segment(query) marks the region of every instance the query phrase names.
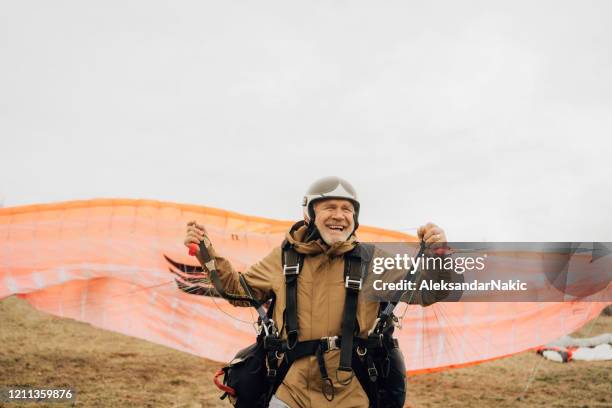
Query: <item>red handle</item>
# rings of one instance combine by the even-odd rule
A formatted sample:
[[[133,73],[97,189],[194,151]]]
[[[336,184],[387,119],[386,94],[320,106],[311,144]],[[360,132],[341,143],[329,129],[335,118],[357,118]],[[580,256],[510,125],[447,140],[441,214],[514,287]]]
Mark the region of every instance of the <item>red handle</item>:
[[[442,247],[441,247],[434,250],[434,253],[439,256],[442,256],[451,254],[451,252],[448,248]]]
[[[223,384],[219,382],[218,377],[219,377],[224,374],[224,370],[220,370],[215,373],[215,374],[213,378],[214,384],[221,390],[225,392],[235,398],[236,392],[233,388]]]
[[[191,256],[195,256],[197,252],[198,248],[197,245],[192,243],[192,244],[189,245],[189,255]]]

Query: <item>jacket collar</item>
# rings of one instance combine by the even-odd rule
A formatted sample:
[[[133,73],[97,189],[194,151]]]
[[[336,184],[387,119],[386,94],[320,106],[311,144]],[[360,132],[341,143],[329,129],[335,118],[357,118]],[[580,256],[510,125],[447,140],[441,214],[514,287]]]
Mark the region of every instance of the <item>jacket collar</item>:
[[[306,255],[315,255],[323,253],[330,257],[340,256],[352,250],[357,245],[357,240],[354,234],[349,237],[346,241],[338,242],[330,246],[328,245],[320,238],[306,242],[304,242],[308,227],[305,224],[303,220],[294,225],[286,234],[287,241],[294,246],[296,252]]]

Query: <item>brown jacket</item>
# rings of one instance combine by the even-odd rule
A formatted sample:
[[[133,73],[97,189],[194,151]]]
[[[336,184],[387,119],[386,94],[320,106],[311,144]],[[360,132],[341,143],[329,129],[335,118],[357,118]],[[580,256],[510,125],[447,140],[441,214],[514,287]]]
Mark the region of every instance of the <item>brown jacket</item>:
[[[302,242],[307,228],[301,227],[291,234],[287,233],[286,239],[294,245],[297,252],[305,255],[303,265],[298,276],[297,311],[299,332],[298,341],[319,339],[323,337],[340,335],[345,297],[344,274],[344,254],[352,249],[357,242],[354,236],[346,241],[334,244],[330,247],[320,241]],[[368,398],[356,377],[347,385],[341,385],[336,379],[336,372],[339,365],[340,350],[333,350],[323,355],[329,375],[333,382],[335,396],[332,402],[328,402],[322,391],[322,381],[315,356],[305,357],[294,362],[276,393],[277,397],[292,407],[368,407]],[[261,301],[268,300],[273,294],[277,297],[273,318],[278,328],[283,327],[283,312],[286,306],[285,289],[285,278],[282,271],[281,248],[277,247],[268,255],[259,262],[251,266],[243,275],[248,284],[252,287],[256,297]],[[239,282],[239,274],[233,268],[230,262],[219,254],[212,247],[208,250],[215,260],[219,275],[226,292],[246,296]],[[367,332],[373,325],[379,311],[379,304],[360,295],[357,310],[357,319],[360,330],[359,337],[367,338]],[[434,294],[417,292],[410,302],[425,305],[430,304],[440,299]],[[231,302],[239,306],[247,306],[245,302]],[[346,373],[338,372],[342,381],[346,378]],[[287,339],[284,329],[280,336]]]

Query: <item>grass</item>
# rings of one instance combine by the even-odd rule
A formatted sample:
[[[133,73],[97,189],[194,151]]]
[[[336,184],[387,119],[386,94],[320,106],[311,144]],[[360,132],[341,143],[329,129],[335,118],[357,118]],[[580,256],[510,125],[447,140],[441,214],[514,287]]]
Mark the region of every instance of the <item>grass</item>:
[[[87,324],[72,320],[58,318],[36,311],[26,302],[14,296],[0,302],[0,386],[46,387],[73,387],[78,391],[75,406],[90,407],[229,407],[228,402],[218,400],[219,393],[212,383],[212,375],[222,364],[137,339],[95,328]],[[410,377],[408,407],[421,407],[612,407],[612,362],[575,362],[560,364],[544,360],[533,352],[526,352],[508,358],[466,368]],[[612,331],[612,316],[601,316],[576,333],[576,335],[594,335]],[[24,405],[39,408],[44,405],[32,403]],[[1,404],[8,408],[17,407],[17,404]],[[71,405],[54,403],[52,407]]]

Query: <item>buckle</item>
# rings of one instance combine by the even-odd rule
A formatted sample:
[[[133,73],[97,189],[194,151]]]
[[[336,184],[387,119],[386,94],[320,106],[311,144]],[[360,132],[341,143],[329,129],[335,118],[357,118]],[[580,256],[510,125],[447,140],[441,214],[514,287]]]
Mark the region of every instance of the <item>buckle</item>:
[[[266,336],[275,335],[277,334],[275,324],[273,320],[272,319],[268,319],[268,323],[266,325],[266,323],[262,321],[260,325],[263,329],[265,333]],[[262,333],[261,332],[261,328],[260,331],[258,334]]]
[[[214,260],[214,259],[209,260],[211,261],[205,262],[204,266],[206,267],[207,271],[216,271],[216,264]]]
[[[368,367],[367,372],[368,370],[368,376],[371,377],[376,377],[378,376],[378,372],[376,368],[377,367],[371,366],[373,367]]]
[[[402,322],[397,316],[393,315],[392,316],[392,322],[393,326],[399,329],[400,331],[402,328]],[[407,308],[407,305],[406,306]]]
[[[362,279],[357,280],[353,280],[348,276],[346,276],[345,283],[345,288],[350,289],[357,290],[361,290],[362,288]]]
[[[292,266],[284,265],[283,266],[283,272],[285,276],[290,275],[299,275],[299,264],[297,264]]]
[[[277,373],[277,370],[275,369],[270,369],[270,367],[267,371],[267,376],[271,378],[272,378],[276,377]]]
[[[339,349],[339,348],[336,344],[337,339],[338,341],[338,336],[332,336],[330,337],[322,337],[322,339],[321,340],[326,342],[327,344],[327,350],[324,351],[327,352],[333,350]]]

